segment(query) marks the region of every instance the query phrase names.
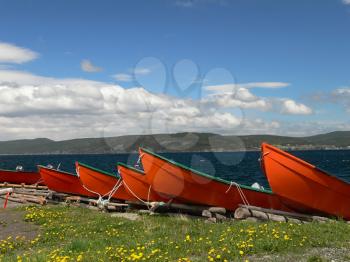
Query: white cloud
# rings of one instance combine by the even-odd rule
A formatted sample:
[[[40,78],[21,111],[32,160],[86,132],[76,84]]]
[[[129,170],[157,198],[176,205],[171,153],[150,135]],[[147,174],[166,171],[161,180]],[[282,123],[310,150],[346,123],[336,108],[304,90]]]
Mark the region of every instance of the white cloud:
[[[313,113],[312,109],[305,105],[300,103],[298,103],[293,100],[289,99],[282,100],[281,113],[286,114],[295,114],[304,115],[308,115]]]
[[[252,94],[246,89],[242,89],[240,88],[237,92],[233,93],[226,93],[210,95],[206,98],[203,99],[204,103],[205,103],[214,107],[227,108],[232,108],[239,107],[245,109],[257,109],[265,111],[271,109],[272,105],[267,100],[256,97]]]
[[[291,100],[281,100],[276,101],[254,95],[249,88],[240,87],[232,92],[208,94],[199,100],[177,98],[162,94],[154,94],[141,87],[136,87],[127,89],[115,84],[81,79],[57,78],[44,77],[21,71],[9,70],[0,70],[0,122],[1,128],[0,140],[20,138],[46,137],[56,139],[62,139],[84,137],[115,136],[129,134],[171,133],[188,131],[195,132],[212,132],[226,134],[240,132],[249,134],[254,133],[277,133],[282,129],[278,121],[267,121],[251,118],[246,119],[243,113],[240,114],[236,108],[280,112],[280,108],[276,109],[276,105],[286,104],[286,108],[283,113],[298,113],[305,114],[305,109],[302,104],[286,102]]]
[[[282,82],[250,82],[252,83],[248,83],[242,84],[240,85],[246,88],[282,88],[287,87],[291,84],[290,83]]]
[[[2,42],[0,42],[0,63],[8,63],[21,64],[36,59],[39,55],[34,51],[11,44]]]
[[[149,74],[153,71],[152,70],[148,68],[139,67],[134,69],[128,70],[131,72],[129,73],[120,73],[112,75],[113,76],[111,77],[120,82],[132,82],[134,79],[134,75],[135,77],[140,76],[144,76]]]
[[[57,139],[63,139],[77,137],[100,136],[102,132],[109,129],[113,131],[110,135],[137,134],[144,133],[165,132],[169,130],[193,130],[191,131],[230,129],[238,125],[242,119],[229,112],[220,112],[212,108],[200,107],[196,101],[175,98],[165,95],[153,94],[142,88],[135,88],[125,89],[120,86],[100,82],[77,79],[60,79],[37,76],[25,72],[6,70],[0,70],[0,115],[2,126],[2,136],[8,136],[12,138],[39,137],[47,137]],[[37,124],[39,118],[41,124]]]
[[[193,7],[195,3],[195,0],[176,0],[175,4],[178,6],[188,8]]]
[[[199,4],[216,4],[221,6],[225,6],[229,3],[228,2],[227,0],[176,0],[174,4],[180,7],[186,8],[190,8],[194,7]]]
[[[255,82],[257,83],[233,84],[229,84],[213,86],[206,86],[205,89],[211,93],[203,100],[207,103],[211,103],[224,108],[230,108],[239,107],[245,109],[255,109],[265,111],[271,111],[280,113],[293,115],[297,114],[302,115],[307,115],[313,112],[311,108],[301,103],[298,103],[292,99],[280,98],[257,97],[249,90],[256,87],[265,88],[272,88],[285,87],[289,85],[288,83],[278,82]]]
[[[123,73],[118,73],[120,74],[115,74],[111,76],[116,80],[120,82],[129,82],[133,81],[133,79],[132,75]]]
[[[103,70],[101,67],[98,67],[94,65],[93,64],[90,60],[89,60],[86,59],[81,61],[81,69],[86,72],[92,73],[99,72]]]
[[[204,89],[208,91],[215,92],[231,92],[240,88],[246,88],[244,89],[255,88],[282,88],[286,87],[290,85],[290,83],[282,82],[252,82],[248,83],[228,84],[221,85],[217,85],[205,86]]]
[[[333,101],[331,102],[339,103],[343,105],[345,107],[346,111],[350,113],[350,87],[341,87],[343,88],[338,88],[334,90],[331,94],[330,99]],[[328,98],[329,100],[329,97],[327,97]]]
[[[342,0],[343,3],[347,5],[350,5],[350,0]]]
[[[151,73],[152,72],[151,69],[147,68],[135,68],[134,70],[134,74],[137,75],[147,75]]]

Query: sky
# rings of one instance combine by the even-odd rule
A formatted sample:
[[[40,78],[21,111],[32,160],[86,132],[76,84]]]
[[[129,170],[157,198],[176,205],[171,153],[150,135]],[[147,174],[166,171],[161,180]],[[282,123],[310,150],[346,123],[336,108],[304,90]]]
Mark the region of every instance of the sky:
[[[341,130],[350,130],[350,0],[212,0],[84,1],[80,0],[44,1],[8,1],[0,0],[0,140],[28,139],[42,137],[58,140],[87,137],[104,137],[125,135],[185,132],[212,132],[225,135],[266,134],[305,136]]]

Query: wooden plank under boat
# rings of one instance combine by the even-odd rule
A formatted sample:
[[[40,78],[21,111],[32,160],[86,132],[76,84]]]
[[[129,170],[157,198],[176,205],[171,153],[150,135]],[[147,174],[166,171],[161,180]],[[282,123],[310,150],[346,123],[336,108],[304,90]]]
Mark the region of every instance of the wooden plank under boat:
[[[43,166],[38,166],[39,172],[42,178],[49,189],[58,192],[71,194],[92,197],[96,197],[96,195],[91,193],[84,188],[81,183],[78,176],[74,174],[51,168]]]
[[[262,166],[270,185],[275,194],[279,195],[282,201],[290,207],[300,212],[326,214],[341,217],[348,220],[350,219],[350,184],[330,175],[324,171],[311,164],[275,147],[265,143],[262,143]]]
[[[113,174],[79,162],[76,162],[76,167],[77,173],[81,181],[85,187],[91,191],[96,192],[102,197],[108,198],[110,193],[114,188],[118,187],[117,191],[110,197],[118,200],[126,200],[131,201],[137,199],[130,195],[126,190],[120,178]]]
[[[39,173],[37,172],[31,172],[16,170],[0,170],[0,183],[4,183],[5,182],[13,184],[21,184],[23,183],[29,185],[38,184],[43,185],[43,182]]]
[[[146,149],[140,148],[140,156],[144,170],[147,175],[148,181],[152,186],[152,189],[182,202],[212,206],[224,207],[228,210],[232,211],[239,207],[240,204],[247,204],[267,208],[279,210],[290,210],[281,203],[278,197],[274,195],[271,191],[262,190],[242,185],[205,174],[187,167],[158,155]]]
[[[146,174],[142,171],[122,163],[118,163],[118,171],[122,178],[125,187],[127,192],[132,195],[136,196],[141,199],[148,202],[166,202],[170,200],[170,199],[155,192],[150,185],[147,180]]]

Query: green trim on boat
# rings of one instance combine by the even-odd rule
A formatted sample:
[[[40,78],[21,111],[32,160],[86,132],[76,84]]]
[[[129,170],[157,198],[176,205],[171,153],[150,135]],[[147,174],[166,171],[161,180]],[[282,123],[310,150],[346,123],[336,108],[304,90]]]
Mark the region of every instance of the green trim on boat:
[[[224,180],[224,179],[213,176],[193,169],[184,165],[174,161],[166,158],[155,153],[149,150],[144,148],[140,148],[141,150],[146,152],[152,155],[170,163],[181,168],[189,171],[195,174],[214,180],[218,182],[224,183],[228,185],[232,184],[231,183],[230,181]],[[246,189],[269,194],[273,194],[274,193],[270,190],[253,188],[253,187],[240,184],[239,185],[240,187]]]
[[[46,166],[39,165],[36,167],[48,170],[57,172],[73,176],[77,177],[77,174],[72,173],[60,170],[58,170],[54,168],[50,168]]]
[[[76,162],[80,165],[87,168],[92,170],[95,171],[96,171],[105,175],[111,176],[117,178],[119,178],[119,176],[112,173],[110,173],[106,171],[99,169],[95,167],[93,167],[89,165],[79,162]]]
[[[141,175],[145,175],[144,171],[141,170],[125,164],[120,162],[119,163],[118,161],[117,166],[122,166],[128,169],[132,170],[141,174]]]

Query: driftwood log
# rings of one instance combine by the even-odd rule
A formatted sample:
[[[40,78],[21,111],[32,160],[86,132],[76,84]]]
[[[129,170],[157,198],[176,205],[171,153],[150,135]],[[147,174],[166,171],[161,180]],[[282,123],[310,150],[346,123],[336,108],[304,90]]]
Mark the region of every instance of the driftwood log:
[[[234,214],[234,218],[239,220],[246,219],[250,217],[254,217],[260,221],[266,221],[287,222],[302,223],[302,221],[309,222],[313,221],[324,222],[329,220],[328,218],[295,213],[263,208],[254,206],[240,205],[240,207],[236,209]]]
[[[15,193],[25,195],[39,196],[48,197],[50,193],[49,191],[41,190],[29,190],[19,189],[15,188],[14,190],[13,188],[13,193]]]
[[[47,189],[45,190],[49,189],[45,186],[34,185],[18,184],[12,184],[8,183],[4,182],[6,183],[2,183],[1,182],[0,187],[4,187],[19,188],[37,189]]]
[[[8,201],[19,203],[27,203],[27,201],[25,199],[17,198],[9,196],[7,199],[8,199]],[[0,198],[4,199],[7,197],[5,196],[0,196]]]
[[[4,189],[0,189],[0,195],[2,196],[3,195],[7,195],[8,193],[12,193],[13,191],[13,189],[11,188],[6,188]]]

